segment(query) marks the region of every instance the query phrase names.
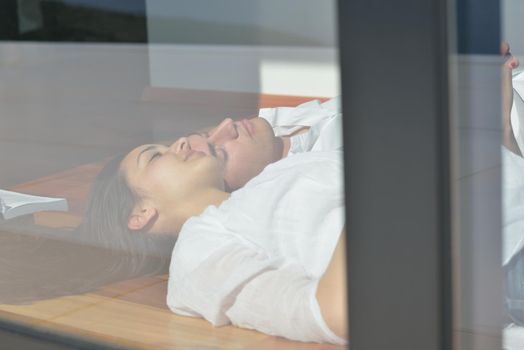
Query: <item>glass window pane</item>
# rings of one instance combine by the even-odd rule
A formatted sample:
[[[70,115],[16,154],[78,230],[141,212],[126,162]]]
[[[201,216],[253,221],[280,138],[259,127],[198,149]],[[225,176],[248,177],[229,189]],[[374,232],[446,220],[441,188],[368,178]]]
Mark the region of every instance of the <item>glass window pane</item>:
[[[455,286],[455,335],[459,349],[519,349],[524,343],[517,347],[509,346],[506,342],[507,327],[512,323],[507,305],[509,286],[517,281],[512,277],[506,278],[512,255],[517,243],[508,235],[508,229],[519,221],[514,211],[519,200],[513,190],[514,183],[511,179],[519,176],[512,167],[522,159],[512,136],[510,120],[512,85],[511,75],[518,70],[512,63],[518,53],[519,37],[510,38],[503,32],[507,22],[502,9],[510,3],[502,1],[473,3],[465,1],[457,1],[457,54],[453,59],[451,75],[453,84],[452,98],[455,102],[454,121],[456,167],[455,180],[456,192],[454,258]],[[512,12],[518,13],[518,9],[513,7]]]
[[[0,211],[0,319],[14,321],[41,331],[126,347],[159,349],[194,347],[227,348],[345,348],[347,327],[344,236],[345,225],[340,94],[335,1],[196,1],[11,0],[0,3],[0,101],[2,105],[0,136]]]

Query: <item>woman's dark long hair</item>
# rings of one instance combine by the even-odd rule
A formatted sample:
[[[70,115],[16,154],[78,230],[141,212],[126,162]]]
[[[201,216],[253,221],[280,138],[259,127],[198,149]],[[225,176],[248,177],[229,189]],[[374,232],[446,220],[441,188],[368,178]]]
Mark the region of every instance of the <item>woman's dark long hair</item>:
[[[145,232],[130,230],[127,225],[128,220],[138,198],[130,188],[124,176],[120,170],[120,164],[125,155],[121,155],[114,158],[107,163],[98,175],[92,185],[83,222],[78,229],[88,244],[108,249],[123,257],[118,265],[124,264],[126,266],[114,266],[138,273],[151,269],[152,260],[158,260],[158,269],[160,269],[170,257],[175,237],[165,234],[149,234]]]
[[[37,300],[89,292],[111,283],[138,277],[167,273],[172,249],[174,245],[175,237],[167,235],[154,235],[141,232],[132,231],[127,228],[127,220],[134,206],[136,198],[119,170],[122,155],[108,162],[92,184],[86,212],[82,223],[77,229],[68,231],[32,226],[28,227],[14,224],[0,225],[0,303],[25,303]]]

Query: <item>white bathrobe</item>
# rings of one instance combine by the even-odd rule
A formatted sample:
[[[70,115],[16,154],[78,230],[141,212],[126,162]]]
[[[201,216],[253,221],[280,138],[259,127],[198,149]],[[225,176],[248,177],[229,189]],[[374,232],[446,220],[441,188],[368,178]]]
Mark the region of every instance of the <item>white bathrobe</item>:
[[[337,97],[323,103],[315,100],[304,103],[296,107],[286,107],[266,108],[259,110],[259,116],[265,119],[273,126],[273,130],[276,136],[287,136],[304,127],[309,127],[308,132],[292,137],[290,146],[289,155],[303,152],[314,151],[342,150],[343,146],[342,131],[342,116],[340,104],[340,99]]]
[[[200,216],[189,219],[182,228],[172,255],[168,287],[167,304],[176,313],[189,316],[203,317],[217,326],[231,324],[294,340],[343,344],[345,340],[335,335],[327,326],[323,319],[315,296],[318,283],[327,268],[345,222],[344,214],[343,167],[341,151],[297,153],[270,165],[218,207],[210,206]]]

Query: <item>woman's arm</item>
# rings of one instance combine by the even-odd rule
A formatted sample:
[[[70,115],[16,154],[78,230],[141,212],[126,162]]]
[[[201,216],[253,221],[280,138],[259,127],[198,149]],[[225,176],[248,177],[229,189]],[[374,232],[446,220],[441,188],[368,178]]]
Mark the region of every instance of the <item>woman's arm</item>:
[[[330,263],[325,273],[319,282],[316,294],[317,300],[320,307],[323,318],[331,330],[338,336],[348,339],[348,319],[346,270],[346,234],[344,230],[341,234]]]
[[[168,287],[167,304],[175,313],[203,317],[217,326],[231,323],[240,327],[257,330],[268,334],[306,342],[326,342],[342,345],[347,342],[328,329],[315,295],[319,280],[306,271],[303,265],[290,259],[271,258],[263,252],[238,241],[237,237],[231,237],[224,242],[206,242],[204,245],[218,246],[201,264],[193,265],[194,258],[189,245],[179,241],[172,258]]]
[[[517,58],[511,55],[509,45],[504,42],[501,46],[501,54],[505,57],[506,61],[502,67],[501,81],[502,85],[502,113],[503,135],[503,145],[508,149],[517,155],[522,156],[522,154],[515,139],[511,123],[511,110],[513,102],[512,70],[519,66],[519,62]]]

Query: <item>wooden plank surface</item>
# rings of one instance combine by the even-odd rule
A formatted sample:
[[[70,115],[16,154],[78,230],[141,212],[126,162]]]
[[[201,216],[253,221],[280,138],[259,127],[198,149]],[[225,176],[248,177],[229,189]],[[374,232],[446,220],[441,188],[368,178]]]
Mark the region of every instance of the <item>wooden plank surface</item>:
[[[228,349],[292,349],[303,350],[324,349],[329,350],[342,349],[343,347],[333,345],[295,342],[253,331],[230,326],[216,328],[203,319],[179,316],[168,310],[164,303],[157,300],[165,300],[167,279],[159,277],[139,279],[107,286],[95,292],[40,301],[27,305],[0,305],[1,317],[10,318],[47,329],[95,338],[99,340],[146,349],[180,349],[200,347]]]

